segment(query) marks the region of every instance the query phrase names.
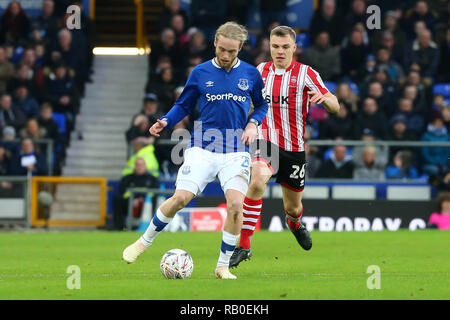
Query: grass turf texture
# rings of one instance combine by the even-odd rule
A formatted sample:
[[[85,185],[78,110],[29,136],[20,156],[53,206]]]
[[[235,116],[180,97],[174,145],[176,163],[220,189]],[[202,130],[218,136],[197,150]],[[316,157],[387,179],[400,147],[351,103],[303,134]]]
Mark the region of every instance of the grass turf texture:
[[[238,299],[450,299],[450,260],[449,233],[435,230],[428,230],[411,232],[404,230],[396,232],[334,232],[328,233],[312,232],[313,248],[308,252],[301,250],[290,232],[271,233],[264,231],[256,233],[253,238],[253,258],[232,271],[239,277],[236,281],[215,279],[214,273],[222,233],[162,233],[151,247],[133,264],[127,265],[121,258],[123,249],[140,235],[134,232],[62,232],[0,233],[0,299]],[[160,274],[159,263],[162,255],[171,248],[180,248],[190,252],[194,261],[194,271],[192,277],[186,280],[167,280]],[[81,270],[81,290],[67,290],[66,282],[69,275],[66,271],[69,265],[78,265]],[[378,265],[381,270],[381,290],[368,290],[366,283],[369,276],[366,272],[369,265]]]

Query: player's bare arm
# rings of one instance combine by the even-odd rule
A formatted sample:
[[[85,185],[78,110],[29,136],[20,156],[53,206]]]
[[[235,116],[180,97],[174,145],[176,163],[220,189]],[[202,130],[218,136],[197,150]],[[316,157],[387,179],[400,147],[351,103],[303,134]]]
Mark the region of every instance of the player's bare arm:
[[[329,92],[322,94],[321,92],[315,91],[309,91],[307,92],[310,97],[310,101],[313,103],[321,104],[325,107],[328,112],[332,113],[336,113],[338,112],[340,107],[339,104],[337,97]]]

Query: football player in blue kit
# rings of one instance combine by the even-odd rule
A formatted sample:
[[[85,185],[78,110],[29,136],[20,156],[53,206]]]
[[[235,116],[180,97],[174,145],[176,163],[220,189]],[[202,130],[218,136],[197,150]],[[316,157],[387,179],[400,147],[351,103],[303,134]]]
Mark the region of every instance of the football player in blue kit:
[[[268,105],[263,96],[264,83],[258,70],[250,64],[240,60],[237,56],[248,36],[247,30],[242,26],[233,22],[227,22],[217,29],[214,42],[216,54],[214,58],[195,67],[189,77],[182,93],[168,113],[159,119],[149,130],[152,135],[157,136],[165,128],[171,128],[188,115],[198,102],[200,117],[195,121],[190,144],[184,154],[184,161],[178,172],[175,193],[158,208],[147,230],[139,239],[124,250],[123,259],[129,263],[134,262],[152,243],[155,238],[173,218],[177,212],[183,208],[211,182],[217,177],[225,194],[227,206],[227,216],[224,226],[218,261],[215,271],[217,277],[223,279],[236,279],[237,277],[229,272],[229,262],[239,237],[242,223],[243,202],[249,186],[251,159],[248,145],[256,140],[258,133],[257,128],[266,116]],[[251,101],[255,109],[249,117]]]

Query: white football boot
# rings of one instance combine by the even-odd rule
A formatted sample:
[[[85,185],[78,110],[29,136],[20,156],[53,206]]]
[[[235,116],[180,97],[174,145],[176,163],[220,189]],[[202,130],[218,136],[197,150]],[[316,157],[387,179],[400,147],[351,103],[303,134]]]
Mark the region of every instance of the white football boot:
[[[220,266],[216,268],[215,273],[217,278],[224,279],[236,279],[238,278],[234,275],[230,273],[229,268],[228,266]]]
[[[123,250],[123,258],[127,263],[131,263],[135,262],[138,257],[146,250],[145,246],[141,243],[139,239],[138,240]]]

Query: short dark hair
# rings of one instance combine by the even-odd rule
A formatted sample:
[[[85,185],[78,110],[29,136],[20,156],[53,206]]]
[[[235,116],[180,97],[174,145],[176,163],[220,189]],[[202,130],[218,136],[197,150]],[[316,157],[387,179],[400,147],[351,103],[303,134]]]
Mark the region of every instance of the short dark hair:
[[[441,213],[442,209],[442,203],[446,201],[450,201],[450,192],[442,192],[444,193],[440,193],[437,198],[437,204],[439,213]]]
[[[288,35],[292,38],[295,43],[296,41],[296,33],[291,27],[287,26],[278,26],[271,30],[270,37],[274,36],[278,36],[282,37]]]

